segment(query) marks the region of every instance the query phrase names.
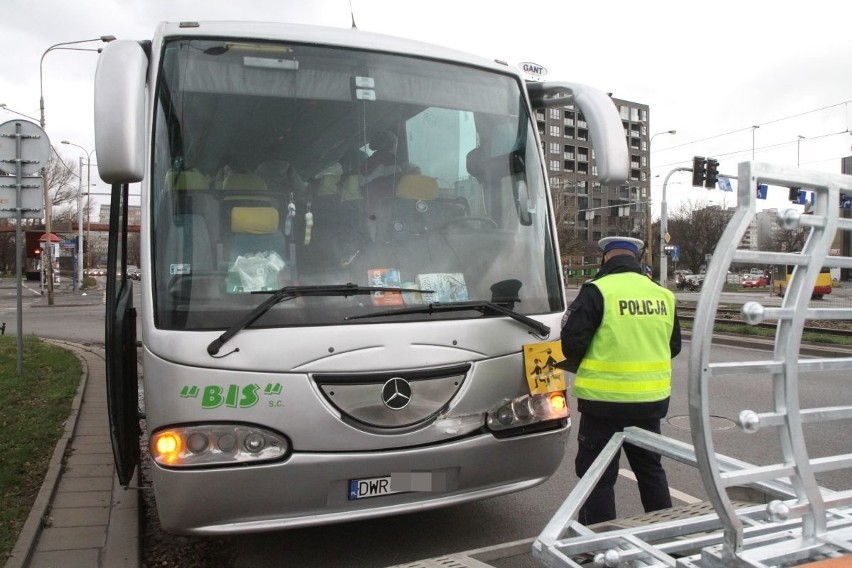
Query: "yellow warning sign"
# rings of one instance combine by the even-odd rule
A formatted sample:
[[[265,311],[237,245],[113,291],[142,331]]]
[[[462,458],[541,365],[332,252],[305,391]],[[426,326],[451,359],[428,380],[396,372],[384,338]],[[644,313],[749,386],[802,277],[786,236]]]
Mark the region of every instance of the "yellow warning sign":
[[[542,394],[555,391],[566,390],[566,382],[565,371],[555,367],[556,364],[564,359],[560,340],[546,343],[524,344],[524,361],[525,373],[531,394]]]

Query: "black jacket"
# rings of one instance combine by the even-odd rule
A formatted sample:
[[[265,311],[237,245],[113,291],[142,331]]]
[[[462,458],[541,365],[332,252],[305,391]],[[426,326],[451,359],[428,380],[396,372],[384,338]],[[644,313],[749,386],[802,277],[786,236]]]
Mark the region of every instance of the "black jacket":
[[[575,300],[568,308],[561,332],[562,349],[566,360],[558,366],[575,373],[601,323],[604,311],[604,299],[599,289],[590,282],[583,285]],[[654,419],[664,417],[668,410],[669,398],[660,401],[637,403],[619,403],[578,399],[578,411],[606,418],[621,419]],[[642,273],[638,260],[630,255],[621,255],[612,258],[606,262],[593,280],[597,280],[612,274],[627,272]],[[670,345],[672,359],[681,351],[681,332],[678,318],[675,312]]]

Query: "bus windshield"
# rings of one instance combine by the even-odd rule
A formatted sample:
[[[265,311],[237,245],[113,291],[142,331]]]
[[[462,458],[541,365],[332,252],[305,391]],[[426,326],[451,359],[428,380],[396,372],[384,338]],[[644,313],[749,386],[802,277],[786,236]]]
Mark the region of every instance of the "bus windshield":
[[[563,310],[555,247],[548,220],[548,202],[533,124],[524,104],[523,85],[510,75],[436,61],[348,49],[284,43],[179,39],[164,43],[155,95],[149,210],[155,323],[160,329],[227,329],[268,298],[264,293],[288,286],[355,285],[401,289],[360,295],[304,295],[271,307],[254,326],[359,325],[392,320],[370,318],[368,314],[435,303],[492,302],[529,316]],[[407,310],[392,322],[483,317],[477,310]]]

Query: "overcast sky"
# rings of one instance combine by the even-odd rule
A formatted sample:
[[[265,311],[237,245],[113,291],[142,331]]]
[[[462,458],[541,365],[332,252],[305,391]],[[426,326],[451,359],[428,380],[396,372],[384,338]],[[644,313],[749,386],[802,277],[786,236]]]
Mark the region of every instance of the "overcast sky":
[[[690,167],[694,154],[719,158],[721,173],[737,173],[737,163],[751,159],[836,173],[842,157],[852,155],[852,137],[849,132],[852,115],[852,3],[846,1],[716,0],[712,2],[592,0],[531,0],[523,3],[504,0],[350,0],[359,29],[408,37],[472,52],[516,64],[528,60],[547,68],[547,79],[583,82],[619,98],[650,105],[650,133],[677,129],[677,134],[656,136],[652,149],[654,212],[657,217],[663,178],[674,166]],[[349,0],[3,0],[3,63],[0,67],[0,104],[39,119],[40,58],[50,45],[108,35],[124,39],[150,39],[158,21],[250,19],[350,27]],[[62,156],[75,160],[82,152],[59,142],[65,139],[93,151],[92,88],[97,52],[62,50],[48,52],[41,65],[47,134]],[[688,172],[672,176],[666,193],[670,212],[686,199],[734,204],[734,194],[692,188]],[[787,192],[772,193],[768,204],[784,206]],[[0,109],[0,123],[19,116]],[[92,191],[106,191],[106,185],[99,183]],[[96,48],[97,42],[75,46]]]

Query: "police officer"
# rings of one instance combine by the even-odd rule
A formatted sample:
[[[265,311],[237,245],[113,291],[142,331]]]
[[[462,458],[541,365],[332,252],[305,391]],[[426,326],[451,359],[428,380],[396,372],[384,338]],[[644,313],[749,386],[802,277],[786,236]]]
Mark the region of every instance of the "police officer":
[[[681,351],[681,334],[673,294],[644,276],[637,258],[644,242],[630,237],[608,237],[598,241],[603,253],[603,264],[595,278],[585,283],[563,319],[561,342],[566,360],[558,365],[576,374],[572,392],[578,399],[578,409],[581,414],[575,467],[578,477],[584,475],[613,434],[629,426],[636,426],[660,434],[660,419],[667,415],[671,388],[671,359]],[[623,448],[637,480],[642,503],[646,512],[672,507],[666,475],[661,463],[660,455],[626,443]],[[579,513],[578,522],[589,525],[616,518],[614,485],[617,479],[620,451],[611,462]]]

